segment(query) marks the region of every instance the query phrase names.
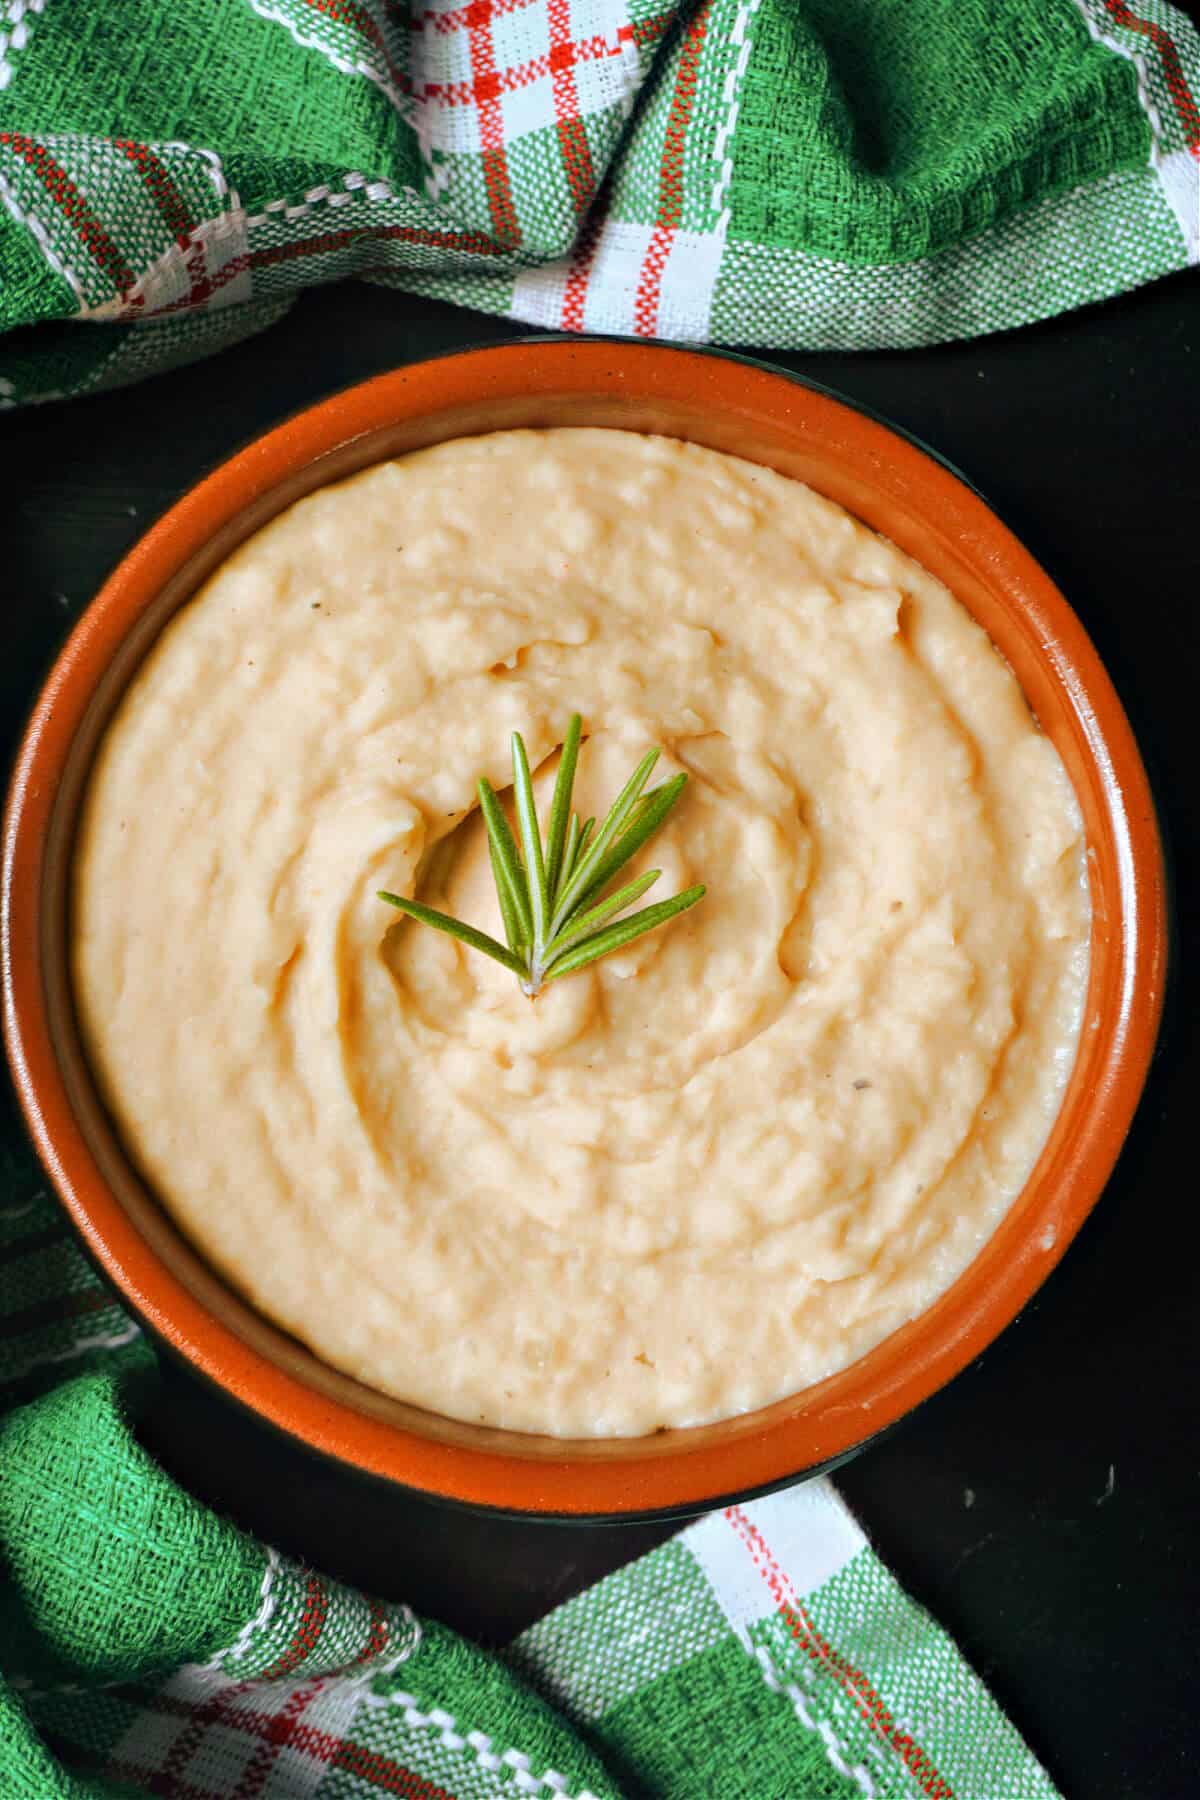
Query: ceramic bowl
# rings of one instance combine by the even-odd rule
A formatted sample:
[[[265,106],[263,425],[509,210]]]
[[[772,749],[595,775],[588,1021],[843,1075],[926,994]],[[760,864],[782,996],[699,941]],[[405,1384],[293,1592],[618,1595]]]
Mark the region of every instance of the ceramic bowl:
[[[1066,1249],[1108,1179],[1137,1105],[1158,1033],[1166,946],[1163,855],[1145,771],[1118,697],[1080,623],[1054,584],[973,489],[930,453],[830,394],[760,365],[720,355],[639,344],[575,340],[522,342],[452,356],[385,374],[316,405],[249,445],[193,488],[133,548],[80,619],[43,688],[19,753],[8,801],[3,888],[8,1047],[26,1119],[56,1189],[92,1255],[130,1308],[164,1344],[262,1418],[338,1461],[444,1499],[516,1513],[596,1518],[690,1511],[829,1468],[890,1426],[977,1356],[1018,1313]],[[746,458],[811,484],[896,543],[955,592],[1013,667],[1035,714],[1063,757],[1085,817],[1093,908],[1090,985],[1076,1066],[1044,1151],[1002,1224],[959,1280],[928,1310],[836,1376],[747,1416],[639,1439],[563,1441],[471,1426],[382,1397],[335,1371],[258,1315],[209,1271],[131,1170],[97,1099],[73,1021],[66,953],[68,867],[80,797],[97,740],[126,682],[167,619],[239,543],[299,497],[382,459],[447,439],[503,428],[586,425],[665,433]]]

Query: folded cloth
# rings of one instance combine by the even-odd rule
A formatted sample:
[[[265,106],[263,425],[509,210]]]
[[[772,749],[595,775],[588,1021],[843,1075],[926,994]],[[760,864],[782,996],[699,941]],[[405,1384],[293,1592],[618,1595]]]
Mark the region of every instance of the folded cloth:
[[[1055,1800],[1049,1779],[947,1637],[892,1579],[826,1480],[711,1515],[551,1613],[495,1658],[401,1606],[360,1595],[265,1548],[178,1489],[141,1446],[130,1426],[155,1375],[153,1354],[91,1269],[12,1133],[0,1187],[0,1792],[5,1800],[87,1800],[142,1793],[178,1800],[506,1800],[521,1794],[600,1800],[635,1795],[691,1800],[908,1800],[920,1793],[948,1800]]]
[[[779,348],[908,347],[1010,327],[1113,294],[1200,259],[1200,38],[1181,11],[1158,0],[599,0],[220,0],[0,0],[0,331],[38,325],[0,343],[0,405],[90,391],[191,359],[266,326],[303,286],[355,275],[550,328]]]

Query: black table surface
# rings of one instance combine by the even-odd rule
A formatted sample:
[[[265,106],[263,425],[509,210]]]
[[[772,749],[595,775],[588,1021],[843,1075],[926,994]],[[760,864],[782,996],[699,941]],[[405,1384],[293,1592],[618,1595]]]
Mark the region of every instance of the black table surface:
[[[1198,1676],[1200,1424],[1195,1343],[1196,1263],[1178,1235],[1196,1203],[1194,1096],[1200,1083],[1194,975],[1176,954],[1173,1009],[1163,1050],[1121,1165],[1085,1229],[1040,1294],[986,1355],[908,1421],[840,1471],[838,1482],[891,1566],[955,1636],[1072,1800],[1168,1800],[1200,1791]],[[1152,769],[1175,853],[1180,946],[1195,928],[1200,888],[1196,677],[1200,589],[1195,518],[1200,377],[1200,275],[1193,271],[1113,302],[1014,334],[916,352],[776,357],[920,436],[964,470],[1058,580],[1090,630],[1132,715]],[[517,336],[517,327],[376,289],[348,284],[310,294],[272,331],[211,361],[120,392],[0,417],[0,542],[3,591],[0,726],[8,756],[48,659],[105,574],[148,523],[214,462],[297,408],[361,377],[438,351]],[[173,1368],[143,1435],[179,1479],[242,1524],[334,1574],[411,1603],[487,1643],[499,1643],[542,1612],[677,1529],[676,1525],[562,1526],[488,1519],[421,1501],[322,1463]]]

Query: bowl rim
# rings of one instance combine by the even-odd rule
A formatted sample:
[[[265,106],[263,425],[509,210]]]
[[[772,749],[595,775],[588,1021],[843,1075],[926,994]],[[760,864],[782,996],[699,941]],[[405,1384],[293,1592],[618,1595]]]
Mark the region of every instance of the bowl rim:
[[[1164,854],[1148,780],[1130,725],[1105,669],[1068,601],[971,484],[938,453],[833,390],[762,361],[707,349],[596,338],[527,337],[479,349],[456,350],[372,377],[298,412],[225,459],[165,512],[122,559],[76,623],[41,689],[14,764],[4,821],[0,935],[6,1042],[20,1105],[42,1162],[88,1252],[136,1315],[169,1350],[253,1413],[323,1455],[432,1497],[510,1515],[589,1519],[667,1516],[758,1493],[837,1465],[919,1405],[990,1344],[1041,1285],[1098,1199],[1132,1122],[1157,1042],[1165,985],[1167,918]],[[75,1114],[56,1050],[41,952],[47,843],[60,779],[94,690],[140,613],[218,531],[297,472],[403,418],[435,417],[459,403],[547,389],[585,397],[629,392],[669,406],[700,392],[742,428],[768,415],[820,448],[822,437],[920,501],[915,517],[938,514],[941,537],[967,545],[982,584],[997,582],[1046,661],[1046,678],[1077,716],[1112,828],[1101,833],[1106,889],[1116,896],[1107,1021],[1073,1140],[1056,1160],[1044,1153],[1005,1220],[954,1285],[915,1320],[828,1381],[740,1420],[724,1442],[707,1427],[621,1441],[613,1460],[593,1461],[568,1441],[533,1458],[486,1442],[446,1442],[340,1404],[273,1362],[207,1309],[140,1235],[104,1178]],[[1008,1234],[1013,1255],[998,1267],[994,1239]],[[1026,1214],[1023,1233],[1010,1230],[1019,1203]]]

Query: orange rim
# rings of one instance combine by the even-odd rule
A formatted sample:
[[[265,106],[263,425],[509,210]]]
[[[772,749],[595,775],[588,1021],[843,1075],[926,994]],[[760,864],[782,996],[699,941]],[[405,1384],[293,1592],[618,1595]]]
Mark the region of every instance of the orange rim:
[[[998,1336],[1047,1276],[1101,1193],[1135,1112],[1155,1046],[1162,1008],[1167,940],[1164,861],[1147,777],[1123,708],[1082,626],[1054,584],[974,491],[933,456],[836,398],[756,363],[659,346],[579,340],[517,343],[410,366],[359,385],[290,419],[221,465],[174,506],[126,556],[77,624],[40,694],[18,756],[7,803],[3,879],[3,970],[8,1048],[24,1116],[58,1193],[93,1256],[133,1310],[179,1355],[247,1407],[324,1454],[412,1488],[474,1506],[563,1516],[611,1516],[694,1509],[731,1494],[759,1490],[840,1460],[927,1398]],[[453,419],[552,424],[586,417],[599,406],[611,421],[687,435],[810,480],[946,580],[1005,653],[1073,779],[1087,825],[1095,917],[1087,1027],[1057,1124],[1020,1198],[970,1268],[933,1307],[838,1376],[745,1420],[613,1445],[603,1458],[542,1445],[538,1455],[439,1440],[330,1400],[251,1347],[194,1296],[146,1243],[106,1182],[70,1101],[50,1023],[42,951],[48,839],[57,790],[97,684],[136,621],[171,579],[245,508],[333,451],[404,421],[428,423],[430,442]]]

